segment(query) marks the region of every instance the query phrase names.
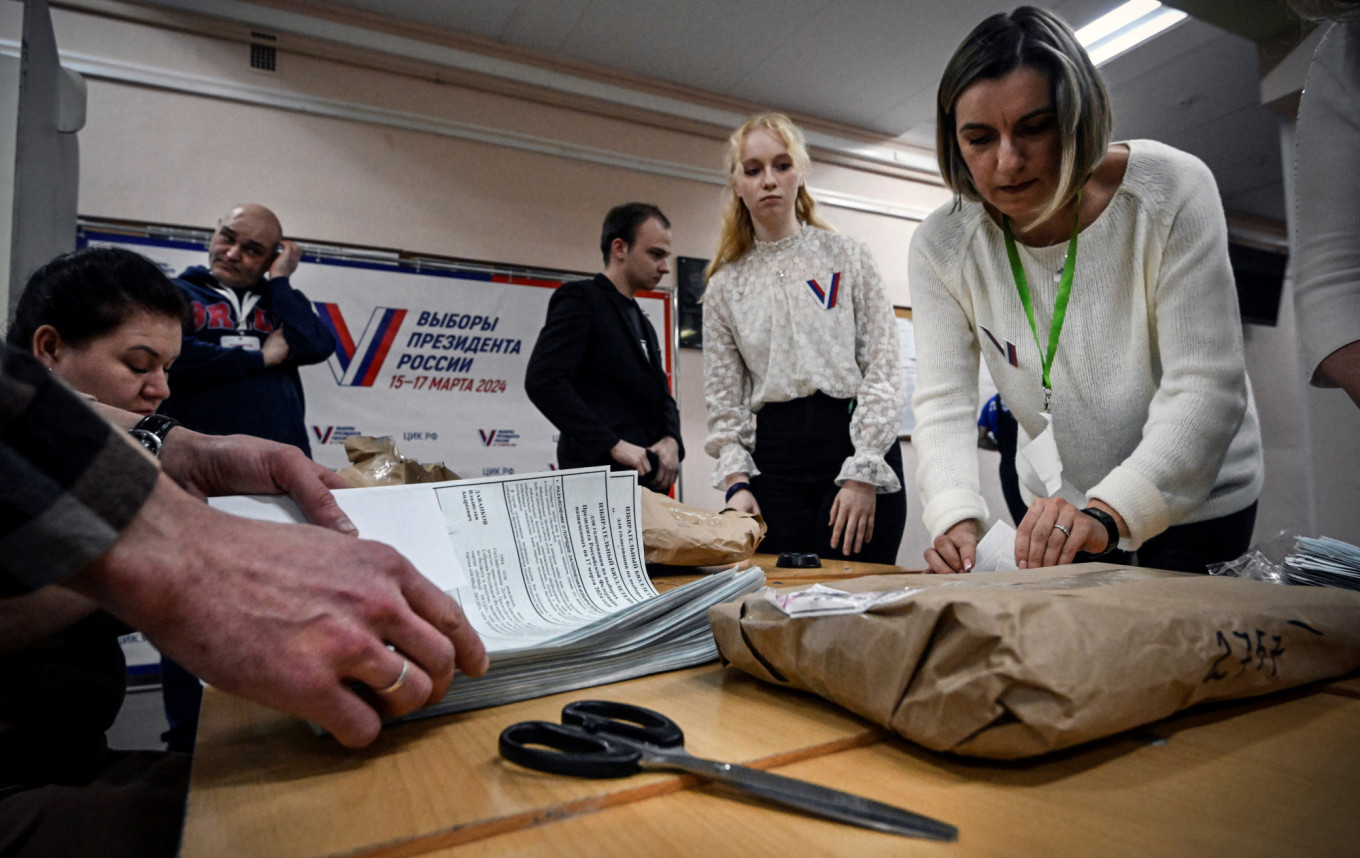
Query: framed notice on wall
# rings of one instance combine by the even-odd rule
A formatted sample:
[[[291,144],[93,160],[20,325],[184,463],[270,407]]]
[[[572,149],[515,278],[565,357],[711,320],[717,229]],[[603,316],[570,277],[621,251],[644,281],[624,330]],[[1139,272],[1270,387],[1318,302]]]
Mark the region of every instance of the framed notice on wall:
[[[903,440],[910,440],[915,424],[911,401],[916,388],[916,352],[911,308],[895,307],[894,311],[897,318],[899,342],[903,371],[906,382],[907,398],[898,437]]]
[[[915,427],[915,419],[912,407],[912,402],[917,384],[917,359],[912,310],[904,307],[895,307],[894,311],[897,319],[903,370],[906,381],[907,393],[907,401],[899,434],[901,440],[910,440]],[[980,360],[978,381],[979,399],[979,407],[985,406],[986,402],[998,392],[985,362]]]
[[[710,260],[699,258],[680,256],[676,258],[677,291],[679,302],[678,318],[679,322],[679,347],[702,349],[702,324],[703,314],[702,298],[705,287],[704,272]]]
[[[427,463],[441,461],[462,477],[545,471],[555,467],[557,431],[529,402],[523,385],[528,359],[544,321],[552,289],[583,274],[460,260],[302,240],[303,261],[291,279],[335,334],[339,348],[325,363],[299,368],[306,401],[306,422],[315,460],[332,469],[347,465],[343,441],[353,435],[392,436],[403,455]],[[206,264],[209,230],[81,219],[79,245],[119,245],[148,256],[173,278],[190,266]],[[674,390],[675,352],[672,294],[655,291],[638,293],[637,300],[663,347],[664,365]]]

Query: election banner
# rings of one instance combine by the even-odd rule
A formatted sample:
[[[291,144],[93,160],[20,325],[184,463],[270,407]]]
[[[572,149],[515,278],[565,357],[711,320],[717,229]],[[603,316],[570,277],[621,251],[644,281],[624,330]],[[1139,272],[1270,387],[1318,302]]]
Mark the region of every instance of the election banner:
[[[524,381],[527,362],[543,323],[552,289],[579,274],[470,263],[343,246],[300,242],[304,256],[290,283],[306,295],[336,337],[337,351],[324,363],[300,368],[306,404],[306,421],[315,460],[332,469],[347,465],[343,442],[352,435],[392,436],[402,455],[426,463],[441,461],[463,478],[554,469],[557,431],[526,397]],[[81,223],[80,245],[120,245],[149,257],[173,278],[192,265],[206,265],[210,232],[199,229],[150,227],[136,230],[88,220]],[[674,390],[674,338],[671,293],[639,292],[637,301],[662,342],[666,369]]]

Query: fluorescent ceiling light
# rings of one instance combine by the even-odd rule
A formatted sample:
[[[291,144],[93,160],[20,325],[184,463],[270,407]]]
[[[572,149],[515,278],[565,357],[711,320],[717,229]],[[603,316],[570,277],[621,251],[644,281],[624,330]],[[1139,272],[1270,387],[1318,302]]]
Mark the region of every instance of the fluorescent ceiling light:
[[[1153,37],[1185,19],[1188,15],[1183,11],[1165,8],[1156,0],[1130,0],[1100,18],[1076,31],[1079,42],[1086,48],[1093,64],[1100,65]]]

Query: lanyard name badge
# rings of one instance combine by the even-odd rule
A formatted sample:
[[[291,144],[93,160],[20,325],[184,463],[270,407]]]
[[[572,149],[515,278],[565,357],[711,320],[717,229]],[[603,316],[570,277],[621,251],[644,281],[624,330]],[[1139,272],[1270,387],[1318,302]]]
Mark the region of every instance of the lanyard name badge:
[[[219,342],[222,347],[230,348],[237,347],[252,351],[261,350],[261,340],[255,335],[248,332],[249,315],[262,297],[259,293],[246,293],[244,301],[231,288],[218,286],[213,289],[223,296],[230,304],[238,320],[236,335],[224,335]]]
[[[1050,326],[1048,348],[1044,349],[1038,333],[1033,308],[1033,302],[1026,277],[1007,218],[1003,216],[1002,223],[1007,253],[1015,283],[1033,335],[1041,362],[1041,380],[1044,392],[1044,406],[1041,415],[1045,425],[1040,434],[1016,453],[1017,477],[1034,496],[1052,497],[1061,488],[1063,467],[1053,430],[1050,408],[1052,392],[1051,371],[1065,317],[1073,280],[1079,233],[1081,192],[1076,196],[1077,210],[1056,297]]]

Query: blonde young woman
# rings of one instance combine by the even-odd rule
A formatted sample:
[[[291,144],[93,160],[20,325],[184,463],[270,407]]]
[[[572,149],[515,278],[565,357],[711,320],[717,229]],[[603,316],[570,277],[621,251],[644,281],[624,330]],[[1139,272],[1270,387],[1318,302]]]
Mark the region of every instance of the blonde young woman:
[[[785,115],[765,114],[750,118],[730,137],[727,158],[730,188],[719,247],[710,266],[704,302],[705,398],[708,410],[707,452],[718,460],[712,484],[725,490],[728,507],[762,514],[769,527],[762,552],[805,552],[894,564],[905,522],[906,506],[898,435],[905,399],[895,318],[872,255],[861,241],[837,234],[820,218],[805,185],[810,161],[802,134]]]
[[[969,571],[989,513],[979,491],[975,432],[977,360],[980,354],[1020,427],[1017,466],[1030,506],[1017,531],[1016,557],[1023,569],[1071,562],[1081,553],[1134,550],[1143,566],[1202,572],[1208,563],[1235,558],[1248,547],[1263,479],[1260,432],[1244,364],[1242,331],[1228,255],[1225,218],[1213,176],[1199,159],[1150,140],[1111,143],[1109,102],[1098,73],[1066,24],[1047,11],[1024,7],[987,18],[961,43],[943,74],[937,100],[938,153],[942,176],[959,198],[929,215],[913,236],[909,265],[919,366],[914,431],[924,521],[935,542],[925,558],[935,572]]]

